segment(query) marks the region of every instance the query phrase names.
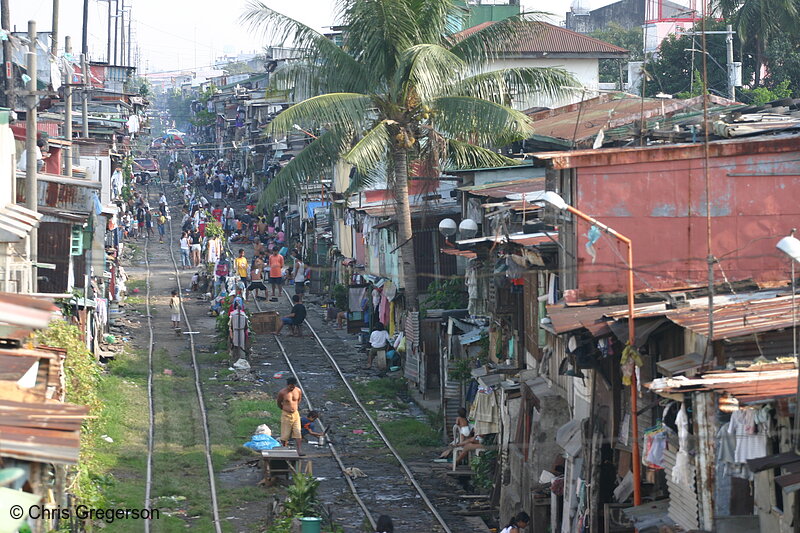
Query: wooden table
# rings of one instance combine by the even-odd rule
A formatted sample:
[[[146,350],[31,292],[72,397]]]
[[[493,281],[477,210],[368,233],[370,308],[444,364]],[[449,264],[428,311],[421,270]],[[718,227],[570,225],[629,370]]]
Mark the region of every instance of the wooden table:
[[[280,447],[269,450],[262,450],[261,452],[264,477],[261,483],[269,484],[277,477],[283,475],[288,479],[293,474],[298,472],[313,475],[312,459],[322,455],[313,453],[299,456],[296,449]]]

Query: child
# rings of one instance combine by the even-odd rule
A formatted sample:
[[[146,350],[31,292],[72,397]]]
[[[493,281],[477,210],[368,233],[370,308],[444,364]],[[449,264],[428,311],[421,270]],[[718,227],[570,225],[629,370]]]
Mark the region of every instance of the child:
[[[169,305],[170,310],[171,314],[171,319],[173,328],[178,336],[180,336],[180,323],[181,319],[180,312],[180,300],[177,290],[172,290]]]
[[[320,438],[323,434],[316,431],[315,421],[320,417],[317,411],[312,410],[307,413],[307,415],[301,418],[301,436],[306,439],[308,435],[312,435]]]

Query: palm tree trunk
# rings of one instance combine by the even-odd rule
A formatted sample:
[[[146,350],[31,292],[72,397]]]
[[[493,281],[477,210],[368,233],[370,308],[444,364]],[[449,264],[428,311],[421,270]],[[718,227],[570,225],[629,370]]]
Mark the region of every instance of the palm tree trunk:
[[[408,187],[408,153],[403,147],[395,147],[393,155],[394,163],[394,193],[396,204],[396,210],[398,226],[398,241],[400,256],[401,273],[405,295],[406,311],[417,311],[419,307],[417,285],[417,275],[414,257],[414,246]]]

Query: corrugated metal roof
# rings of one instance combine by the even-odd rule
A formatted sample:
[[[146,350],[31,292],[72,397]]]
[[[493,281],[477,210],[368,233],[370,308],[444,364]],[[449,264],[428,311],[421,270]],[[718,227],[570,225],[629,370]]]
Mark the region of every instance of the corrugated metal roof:
[[[18,294],[6,293],[0,293],[0,322],[16,326],[39,329],[47,327],[54,313],[58,308],[51,302],[41,299]]]
[[[501,52],[512,54],[561,53],[608,54],[619,56],[627,56],[627,50],[612,44],[557,26],[547,23],[531,21],[528,25],[528,31],[519,31],[516,42],[508,43]],[[452,37],[457,41],[461,40],[495,23],[491,20],[461,31]]]
[[[79,456],[81,423],[88,413],[87,407],[63,403],[31,403],[0,400],[0,456],[11,457],[26,461],[43,462],[62,464],[76,464]]]
[[[781,369],[771,370],[771,365],[763,365],[752,370],[731,372],[711,372],[696,378],[687,378],[682,376],[669,378],[660,378],[644,385],[654,392],[659,393],[678,393],[704,391],[728,394],[737,400],[739,404],[743,404],[795,395],[797,391],[797,369]]]
[[[530,192],[536,192],[545,190],[545,177],[540,178],[535,178],[523,179],[482,185],[461,187],[457,189],[466,192],[476,196],[496,198],[504,198],[511,194],[522,194]]]
[[[792,327],[792,296],[782,296],[773,298],[733,303],[715,308],[713,313],[714,323],[714,331],[713,340],[721,340],[756,333]],[[667,318],[678,325],[699,334],[708,335],[708,308],[694,309],[676,310],[667,314]]]

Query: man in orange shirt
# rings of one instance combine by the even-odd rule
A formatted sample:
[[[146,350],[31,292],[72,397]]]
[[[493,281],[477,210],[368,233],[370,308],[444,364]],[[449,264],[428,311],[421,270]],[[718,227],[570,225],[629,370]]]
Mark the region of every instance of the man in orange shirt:
[[[284,257],[278,253],[278,249],[274,247],[272,254],[269,258],[269,282],[272,288],[271,297],[271,301],[277,301],[276,292],[280,291],[283,281],[283,274],[282,270],[284,265]]]

